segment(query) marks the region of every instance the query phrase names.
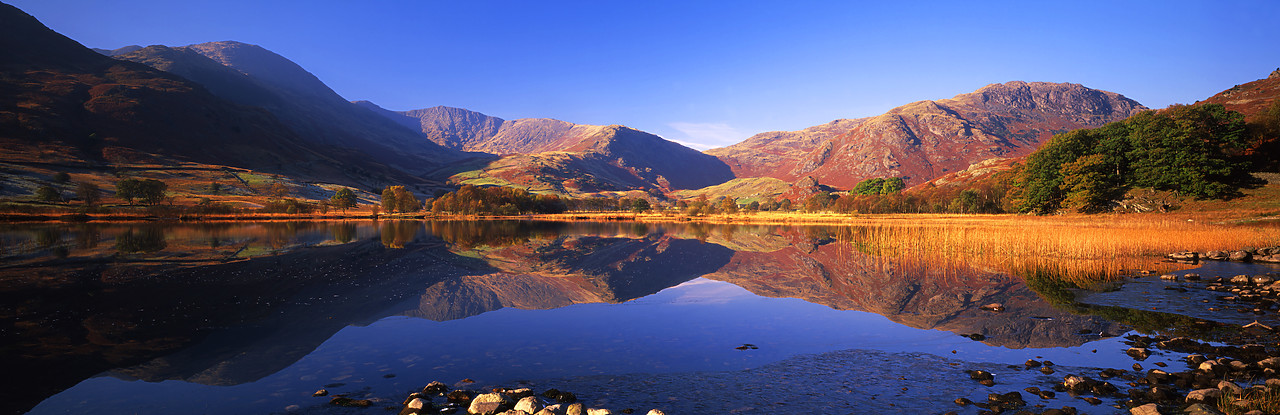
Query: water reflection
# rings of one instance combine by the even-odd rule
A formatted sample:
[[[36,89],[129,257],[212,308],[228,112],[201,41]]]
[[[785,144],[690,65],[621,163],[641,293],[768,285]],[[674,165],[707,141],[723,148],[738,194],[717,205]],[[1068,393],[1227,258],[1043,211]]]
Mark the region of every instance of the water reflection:
[[[261,380],[300,361],[346,327],[368,325],[394,315],[441,321],[460,320],[505,308],[544,310],[592,303],[615,304],[642,298],[700,277],[730,283],[759,296],[794,298],[836,309],[872,312],[907,327],[984,335],[986,344],[1010,348],[1076,346],[1123,329],[1105,318],[1074,313],[1042,299],[1018,278],[991,266],[870,255],[857,244],[857,230],[846,227],[806,227],[687,224],[559,223],[517,221],[386,221],[378,222],[265,222],[261,223],[13,225],[0,229],[0,291],[4,365],[28,381],[13,387],[6,411],[23,411],[54,394],[102,372],[118,378],[149,381],[178,380],[208,385],[236,385]],[[821,330],[826,322],[799,320],[787,324]],[[996,314],[978,308],[987,303],[1002,303],[1007,310]],[[779,357],[809,349],[775,350]]]

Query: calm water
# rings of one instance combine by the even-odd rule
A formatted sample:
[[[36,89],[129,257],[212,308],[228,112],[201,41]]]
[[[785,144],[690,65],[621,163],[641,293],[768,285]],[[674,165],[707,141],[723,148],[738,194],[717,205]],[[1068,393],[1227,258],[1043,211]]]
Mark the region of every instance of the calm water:
[[[1021,277],[977,264],[962,267],[865,255],[830,227],[732,226],[506,222],[385,222],[222,223],[218,224],[10,225],[0,230],[0,313],[2,317],[5,413],[384,413],[379,409],[337,410],[310,394],[322,388],[394,407],[407,394],[436,379],[473,389],[518,385],[574,391],[587,403],[618,410],[660,408],[670,413],[714,412],[775,413],[779,405],[814,413],[940,412],[959,408],[950,402],[959,396],[983,401],[990,390],[966,379],[963,369],[1003,370],[1000,392],[1047,384],[1062,377],[1008,369],[1029,359],[1055,361],[1064,373],[1075,367],[1128,367],[1121,336],[1134,327],[1083,312],[1026,286]],[[1200,318],[1215,318],[1177,298],[1143,298],[1180,294],[1142,281],[1110,293],[1080,293],[1080,302],[1147,310],[1151,301],[1166,301],[1168,309]],[[989,302],[1006,305],[999,314],[978,308]],[[1078,400],[1039,402],[1052,407],[1078,404]],[[1146,362],[1173,362],[1178,356],[1156,356]],[[1252,265],[1222,272],[1267,271]],[[1103,405],[1089,413],[1123,412]]]

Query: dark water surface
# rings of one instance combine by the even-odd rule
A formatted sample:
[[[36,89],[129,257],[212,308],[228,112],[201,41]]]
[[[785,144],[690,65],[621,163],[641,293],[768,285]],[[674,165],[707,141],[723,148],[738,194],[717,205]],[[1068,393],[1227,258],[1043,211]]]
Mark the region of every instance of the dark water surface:
[[[1018,276],[975,264],[967,267],[882,258],[863,253],[838,227],[739,226],[508,222],[384,222],[215,223],[211,224],[9,225],[0,229],[0,335],[5,376],[4,413],[392,413],[382,409],[337,409],[311,394],[320,388],[396,408],[405,395],[436,379],[476,390],[524,385],[573,391],[586,403],[615,410],[660,408],[670,413],[910,413],[979,410],[954,406],[957,396],[983,401],[988,393],[1047,386],[1074,368],[1128,367],[1122,335],[1136,328],[1131,321],[1114,321],[1063,303],[1060,291],[1033,290]],[[1152,305],[1132,295],[1081,293],[1081,302],[1149,311]],[[1009,368],[1030,359],[1052,360],[1062,373],[1051,375]],[[997,388],[982,387],[962,373],[971,368],[1001,373]],[[1172,298],[1164,308],[1200,318],[1199,311]],[[1057,407],[1083,404],[1065,397],[1029,403]],[[1149,293],[1177,292],[1134,284],[1123,289]],[[1156,355],[1143,363],[1174,362],[1179,356]],[[1103,404],[1087,413],[1126,412]],[[979,309],[988,303],[1003,303],[1003,313]]]

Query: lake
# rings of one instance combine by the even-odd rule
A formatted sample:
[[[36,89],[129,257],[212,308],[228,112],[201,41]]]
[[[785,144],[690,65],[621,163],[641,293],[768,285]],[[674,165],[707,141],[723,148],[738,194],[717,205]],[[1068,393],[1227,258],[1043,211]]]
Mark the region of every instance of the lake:
[[[1206,313],[1221,300],[1148,278],[1094,292],[1057,289],[1042,276],[1019,275],[1001,265],[869,252],[846,226],[777,226],[499,221],[285,222],[76,224],[11,224],[0,227],[0,313],[2,317],[5,413],[391,413],[379,408],[337,408],[312,393],[322,389],[398,410],[404,397],[434,380],[478,392],[501,386],[572,391],[588,406],[669,413],[977,413],[978,408],[956,406],[955,398],[985,400],[987,395],[1061,383],[1063,374],[1133,365],[1125,336],[1135,332],[1185,334],[1196,326],[1232,326],[1255,321],[1280,325],[1271,309],[1262,315]],[[1151,257],[1130,259],[1130,266],[1162,272],[1240,274],[1276,272],[1275,266],[1248,264],[1173,264]],[[1093,406],[1063,394],[1050,400],[1028,395],[1027,403],[1047,407],[1077,406],[1089,413],[1127,413],[1115,399]],[[979,369],[997,373],[997,387],[980,386],[964,372]],[[1186,366],[1176,354],[1157,354],[1141,363]],[[1028,360],[1053,361],[1055,375],[1023,368]],[[998,303],[1003,311],[982,309]]]

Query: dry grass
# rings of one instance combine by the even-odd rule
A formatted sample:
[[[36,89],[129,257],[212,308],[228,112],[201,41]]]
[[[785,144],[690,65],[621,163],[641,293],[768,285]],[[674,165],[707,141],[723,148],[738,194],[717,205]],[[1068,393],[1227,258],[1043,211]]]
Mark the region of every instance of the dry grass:
[[[947,262],[990,264],[1020,275],[1035,270],[1046,271],[1080,283],[1113,278],[1135,269],[1172,268],[1173,264],[1156,265],[1159,258],[1168,253],[1182,251],[1229,250],[1280,245],[1280,230],[1274,226],[1233,226],[1154,215],[1061,216],[1056,217],[913,215],[910,220],[894,217],[867,220],[849,227],[847,240],[866,252],[882,256],[926,257]]]

